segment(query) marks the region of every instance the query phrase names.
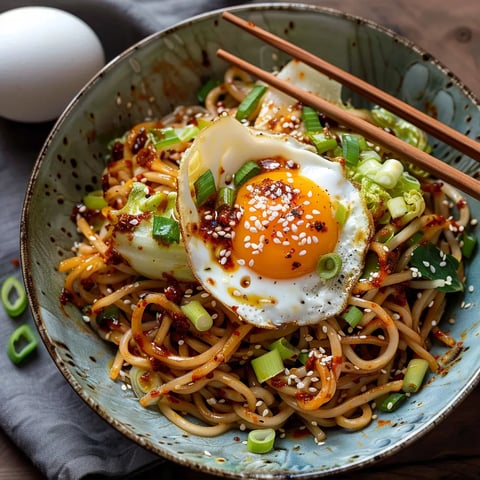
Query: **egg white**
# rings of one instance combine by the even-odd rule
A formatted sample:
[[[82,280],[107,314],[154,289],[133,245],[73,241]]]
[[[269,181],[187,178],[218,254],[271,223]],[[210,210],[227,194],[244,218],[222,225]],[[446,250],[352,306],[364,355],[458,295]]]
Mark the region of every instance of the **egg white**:
[[[349,293],[361,273],[371,231],[370,218],[358,191],[343,175],[342,166],[316,154],[307,146],[285,135],[273,134],[244,126],[231,117],[222,117],[202,132],[184,156],[178,177],[178,207],[181,228],[190,267],[203,287],[217,299],[248,322],[260,327],[274,328],[290,322],[299,325],[312,324],[341,312],[345,307]],[[335,252],[342,258],[342,266],[338,276],[328,281],[321,280],[315,272],[292,279],[273,279],[259,276],[246,265],[239,265],[234,269],[225,269],[214,256],[210,247],[197,233],[200,217],[195,203],[193,183],[205,170],[210,169],[214,175],[217,188],[230,179],[232,174],[248,160],[278,156],[293,160],[300,165],[299,173],[313,180],[329,193],[331,200],[340,200],[349,212],[348,220],[340,230]]]

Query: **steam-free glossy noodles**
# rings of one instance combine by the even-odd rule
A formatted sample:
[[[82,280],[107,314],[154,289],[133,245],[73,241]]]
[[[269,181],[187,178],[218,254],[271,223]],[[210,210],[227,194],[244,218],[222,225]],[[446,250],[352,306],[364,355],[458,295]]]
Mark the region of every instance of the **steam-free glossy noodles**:
[[[410,359],[419,359],[434,373],[446,366],[429,352],[434,343],[444,344],[446,353],[461,351],[461,342],[448,334],[448,319],[442,319],[448,293],[464,289],[464,257],[470,255],[470,230],[474,224],[463,196],[453,188],[404,163],[367,140],[284,96],[264,90],[244,100],[255,84],[245,73],[229,68],[222,82],[213,87],[199,106],[181,106],[165,118],[136,125],[110,145],[110,157],[103,174],[101,191],[87,194],[74,213],[81,240],[73,246],[74,255],[60,263],[59,270],[66,273],[61,301],[75,304],[98,334],[117,348],[109,370],[112,381],[126,382],[145,408],[156,408],[181,428],[194,435],[213,436],[231,429],[275,428],[281,436],[291,428],[307,428],[318,443],[325,441],[327,428],[359,429],[367,426],[380,411],[394,409],[392,393],[398,392],[403,400],[420,386],[404,379]],[[380,108],[354,112],[400,136],[408,131],[408,140],[428,152],[425,134]],[[309,200],[301,199],[297,174],[309,166],[309,181],[324,192],[323,210],[308,208]],[[300,77],[315,89],[326,84],[332,100],[340,103],[337,88],[307,69]],[[241,151],[250,134],[284,144],[281,149],[260,148]],[[292,82],[305,67],[294,62],[286,70]],[[209,170],[214,181],[200,186],[196,181]],[[200,161],[196,155],[206,155],[205,142],[212,144],[212,154]],[[249,162],[247,180],[237,171]],[[303,269],[303,256],[314,256],[314,261]],[[335,171],[328,184],[325,171]],[[269,244],[282,247],[269,254]],[[221,163],[235,157],[238,164]],[[316,249],[317,243],[325,244],[324,252]],[[255,220],[247,211],[255,206]],[[190,167],[180,166],[187,157]]]

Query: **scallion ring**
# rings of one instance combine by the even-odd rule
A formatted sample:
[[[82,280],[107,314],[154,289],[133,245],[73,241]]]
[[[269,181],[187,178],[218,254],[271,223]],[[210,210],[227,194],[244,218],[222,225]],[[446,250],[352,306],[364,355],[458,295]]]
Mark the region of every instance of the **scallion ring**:
[[[181,306],[181,309],[185,315],[190,321],[193,325],[198,331],[206,331],[210,329],[213,325],[213,321],[212,317],[209,313],[200,302],[196,300],[193,300]]]
[[[100,210],[109,205],[104,198],[102,189],[90,192],[83,197],[83,202],[86,207],[91,210]]]
[[[261,167],[253,160],[249,160],[242,165],[237,171],[234,176],[234,185],[238,188],[250,179],[262,172],[261,171]]]
[[[10,336],[7,347],[7,353],[11,361],[15,364],[19,364],[37,348],[38,341],[30,326],[27,324],[23,324],[16,329]]]
[[[244,100],[240,103],[237,109],[236,115],[236,119],[240,121],[245,120],[255,111],[262,97],[268,88],[264,85],[255,85],[252,89],[247,95]]]
[[[417,392],[420,388],[424,380],[426,374],[429,368],[429,365],[426,359],[420,358],[413,358],[408,364],[405,373],[403,381],[403,385],[402,390],[408,393],[413,393]]]
[[[272,378],[283,371],[284,369],[283,361],[279,351],[276,349],[274,349],[262,355],[251,360],[251,365],[254,371],[256,376],[259,383],[262,383]]]
[[[195,180],[194,185],[197,206],[202,206],[216,191],[216,187],[214,177],[212,172],[209,168],[199,177]]]
[[[342,263],[341,257],[335,253],[329,253],[321,256],[317,264],[317,273],[322,280],[329,280],[333,278],[338,275],[341,269]]]
[[[247,442],[247,447],[250,452],[255,453],[266,453],[272,450],[273,448],[276,434],[274,429],[270,428],[264,429],[258,429],[250,431],[248,435]]]
[[[180,233],[179,226],[178,222],[174,219],[170,217],[166,217],[158,215],[154,215],[153,220],[152,235],[159,240],[165,244],[178,243],[180,242]]]
[[[1,300],[8,315],[14,318],[19,316],[26,310],[28,302],[25,289],[23,285],[16,277],[11,276],[6,278],[1,287]]]

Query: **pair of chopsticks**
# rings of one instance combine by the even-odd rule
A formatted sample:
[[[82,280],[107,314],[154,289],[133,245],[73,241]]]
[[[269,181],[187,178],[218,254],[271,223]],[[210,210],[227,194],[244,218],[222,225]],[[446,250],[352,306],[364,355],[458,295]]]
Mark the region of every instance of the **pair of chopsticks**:
[[[303,90],[222,49],[218,49],[216,55],[268,84],[325,114],[339,123],[360,133],[366,137],[408,160],[440,179],[443,180],[480,201],[480,182],[448,164],[414,147],[382,129],[311,93]],[[409,105],[351,74],[321,59],[299,47],[229,12],[223,12],[223,18],[291,56],[355,91],[374,103],[385,108],[473,159],[480,161],[480,147],[479,143]]]

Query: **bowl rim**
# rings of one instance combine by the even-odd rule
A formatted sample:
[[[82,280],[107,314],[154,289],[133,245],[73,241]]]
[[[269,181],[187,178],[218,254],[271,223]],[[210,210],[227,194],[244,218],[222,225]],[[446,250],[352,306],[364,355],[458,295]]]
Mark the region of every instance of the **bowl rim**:
[[[412,41],[395,31],[372,20],[331,7],[293,2],[278,3],[266,2],[265,3],[245,4],[211,10],[188,18],[153,33],[135,43],[113,58],[88,81],[77,93],[55,122],[41,148],[33,167],[27,184],[21,213],[20,232],[20,254],[22,275],[25,284],[34,323],[45,346],[56,366],[68,383],[84,402],[98,414],[101,418],[131,441],[158,455],[160,462],[162,458],[200,472],[236,479],[256,478],[260,479],[285,478],[309,479],[322,478],[328,475],[357,471],[391,457],[406,447],[412,444],[432,430],[465,400],[480,383],[480,369],[476,373],[464,387],[461,393],[441,411],[434,415],[431,421],[414,430],[414,435],[406,434],[404,438],[380,453],[357,463],[349,464],[327,470],[287,474],[283,478],[282,473],[245,475],[242,473],[219,469],[177,456],[151,443],[132,431],[105,411],[79,384],[60,357],[44,323],[41,312],[41,304],[38,298],[34,281],[29,267],[33,262],[28,240],[29,232],[29,213],[33,198],[33,192],[44,160],[55,137],[85,95],[92,90],[105,74],[114,69],[116,65],[132,55],[138,50],[158,40],[190,25],[220,16],[223,11],[228,11],[239,15],[270,10],[325,14],[355,22],[385,34],[418,54],[425,61],[437,67],[449,78],[474,105],[480,109],[480,101],[459,77],[434,56]]]

